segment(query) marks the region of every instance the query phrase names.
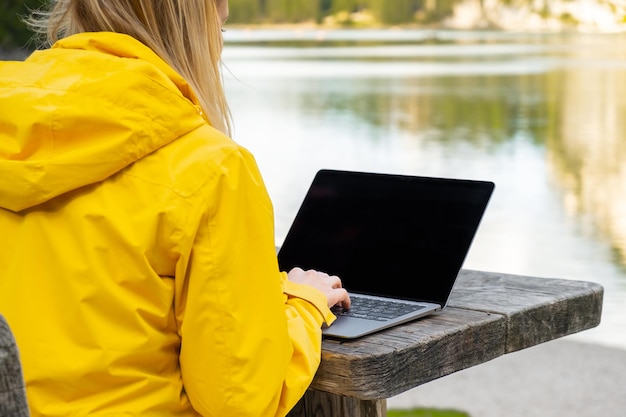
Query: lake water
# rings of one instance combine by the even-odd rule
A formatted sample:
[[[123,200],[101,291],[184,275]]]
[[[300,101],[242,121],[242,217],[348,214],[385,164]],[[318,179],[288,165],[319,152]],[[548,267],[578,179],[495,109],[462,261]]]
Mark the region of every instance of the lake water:
[[[226,89],[235,120],[234,138],[255,153],[274,204],[276,219],[276,242],[280,244],[317,169],[329,168],[491,180],[497,187],[465,263],[464,268],[516,274],[596,281],[605,287],[602,323],[596,328],[567,337],[576,340],[626,349],[626,88],[626,36],[615,34],[539,34],[413,30],[324,31],[320,30],[228,30],[225,34]]]

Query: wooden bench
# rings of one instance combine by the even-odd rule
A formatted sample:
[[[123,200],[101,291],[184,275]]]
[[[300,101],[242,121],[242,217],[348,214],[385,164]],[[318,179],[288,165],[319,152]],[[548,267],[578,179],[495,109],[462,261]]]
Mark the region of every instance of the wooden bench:
[[[26,399],[25,387],[19,353],[13,334],[9,326],[4,317],[0,313],[0,416],[23,417],[28,417],[30,414]]]
[[[597,326],[600,322],[604,289],[601,285],[589,282],[462,270],[446,309],[432,316],[353,341],[324,340],[321,365],[310,388],[288,417],[382,417],[386,415],[386,399],[433,380],[491,360],[503,355]]]

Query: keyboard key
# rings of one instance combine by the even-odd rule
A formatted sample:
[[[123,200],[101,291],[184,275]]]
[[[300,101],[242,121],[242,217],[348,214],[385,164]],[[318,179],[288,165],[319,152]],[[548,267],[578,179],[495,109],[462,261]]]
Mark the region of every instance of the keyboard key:
[[[340,307],[335,307],[331,310],[338,316],[347,316],[361,318],[371,319],[379,321],[386,321],[423,308],[423,306],[405,303],[401,301],[384,300],[365,298],[351,295],[351,309],[344,309]]]

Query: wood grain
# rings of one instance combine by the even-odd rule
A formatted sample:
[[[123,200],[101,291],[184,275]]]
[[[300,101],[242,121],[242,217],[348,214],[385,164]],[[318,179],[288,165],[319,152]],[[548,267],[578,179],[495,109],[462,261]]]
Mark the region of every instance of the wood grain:
[[[386,415],[386,399],[422,384],[458,371],[487,362],[500,356],[594,327],[600,323],[604,289],[597,283],[553,278],[544,278],[466,270],[462,270],[446,308],[431,316],[355,340],[345,341],[327,339],[323,341],[322,361],[311,387],[289,417],[333,417],[337,416],[382,417]]]

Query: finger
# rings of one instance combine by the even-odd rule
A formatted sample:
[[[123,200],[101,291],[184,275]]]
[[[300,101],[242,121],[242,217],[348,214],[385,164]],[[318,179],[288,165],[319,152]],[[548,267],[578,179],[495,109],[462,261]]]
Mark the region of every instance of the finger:
[[[342,284],[341,280],[338,276],[332,275],[334,276],[329,276],[328,278],[330,281],[332,288],[336,289],[338,288],[342,288]]]
[[[348,292],[343,288],[340,288],[333,290],[332,297],[333,301],[332,305],[342,305],[340,306],[346,309],[349,309],[351,305],[351,301]]]
[[[299,267],[294,267],[288,272],[291,273],[303,273],[304,271]]]

